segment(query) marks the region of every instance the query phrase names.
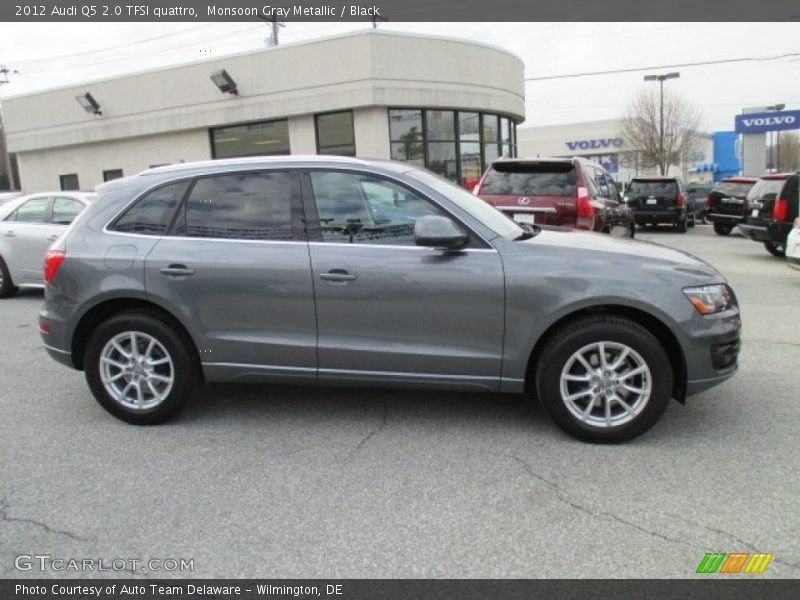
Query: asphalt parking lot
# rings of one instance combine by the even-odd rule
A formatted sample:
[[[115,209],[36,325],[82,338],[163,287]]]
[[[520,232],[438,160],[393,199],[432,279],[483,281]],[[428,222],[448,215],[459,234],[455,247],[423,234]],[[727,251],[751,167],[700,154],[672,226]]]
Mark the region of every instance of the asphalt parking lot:
[[[721,239],[705,224],[686,234],[642,229],[637,236],[677,247],[708,260],[730,279],[741,303],[744,326],[740,371],[733,379],[680,405],[673,402],[652,432],[627,444],[607,447],[582,444],[561,433],[538,407],[507,396],[227,386],[204,390],[176,423],[146,429],[127,425],[108,415],[91,397],[82,375],[52,362],[40,347],[36,323],[42,292],[28,291],[0,303],[0,480],[0,577],[86,576],[92,573],[15,570],[15,556],[36,554],[67,559],[193,559],[193,572],[135,571],[135,576],[255,577],[691,577],[706,552],[772,552],[775,556],[763,575],[746,577],[800,577],[800,519],[796,516],[800,491],[800,398],[797,374],[800,340],[800,275],[739,234]]]

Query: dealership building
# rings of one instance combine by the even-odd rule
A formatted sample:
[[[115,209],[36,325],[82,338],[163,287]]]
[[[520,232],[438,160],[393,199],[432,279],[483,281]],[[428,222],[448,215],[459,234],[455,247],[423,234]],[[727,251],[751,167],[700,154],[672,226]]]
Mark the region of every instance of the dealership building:
[[[525,127],[518,130],[518,153],[520,157],[567,157],[580,156],[603,165],[619,181],[626,182],[636,175],[656,175],[656,169],[642,165],[637,148],[629,148],[620,134],[621,119],[606,120],[538,127]],[[731,131],[700,135],[697,149],[681,163],[670,168],[670,174],[681,177],[687,182],[703,183],[717,181],[723,177],[738,174],[741,168],[737,152],[737,134]]]
[[[521,60],[504,49],[464,40],[372,30],[248,52],[204,61],[6,98],[2,106],[8,149],[16,158],[21,189],[28,192],[62,189],[90,189],[106,180],[137,173],[152,166],[197,160],[259,155],[302,154],[334,154],[406,161],[426,167],[468,188],[476,182],[486,165],[499,155],[516,156],[516,126],[524,120],[524,67]]]

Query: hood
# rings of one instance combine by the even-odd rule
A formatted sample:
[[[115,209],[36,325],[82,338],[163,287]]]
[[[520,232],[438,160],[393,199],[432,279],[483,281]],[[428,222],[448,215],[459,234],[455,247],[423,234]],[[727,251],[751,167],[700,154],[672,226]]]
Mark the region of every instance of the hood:
[[[721,274],[713,267],[704,261],[689,253],[655,243],[616,237],[606,234],[569,230],[543,229],[538,235],[527,240],[513,243],[528,247],[532,250],[546,247],[561,255],[574,254],[577,261],[584,259],[588,262],[602,261],[606,266],[616,266],[622,269],[654,268],[680,272],[706,280],[725,281]]]

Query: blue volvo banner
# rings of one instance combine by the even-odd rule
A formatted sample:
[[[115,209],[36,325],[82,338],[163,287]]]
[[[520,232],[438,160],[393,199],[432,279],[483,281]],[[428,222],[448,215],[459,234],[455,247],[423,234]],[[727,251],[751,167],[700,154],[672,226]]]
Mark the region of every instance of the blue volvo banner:
[[[742,114],[735,117],[735,131],[738,133],[754,133],[772,131],[778,131],[800,129],[800,110],[794,110],[792,111],[780,111]]]

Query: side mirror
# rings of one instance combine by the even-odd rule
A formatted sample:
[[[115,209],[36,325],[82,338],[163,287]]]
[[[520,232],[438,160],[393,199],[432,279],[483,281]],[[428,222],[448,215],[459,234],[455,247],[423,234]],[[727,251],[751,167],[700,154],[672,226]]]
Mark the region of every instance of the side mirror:
[[[420,246],[440,248],[450,250],[461,248],[469,242],[469,235],[464,231],[451,219],[443,216],[429,215],[417,219],[414,229],[415,244]]]

